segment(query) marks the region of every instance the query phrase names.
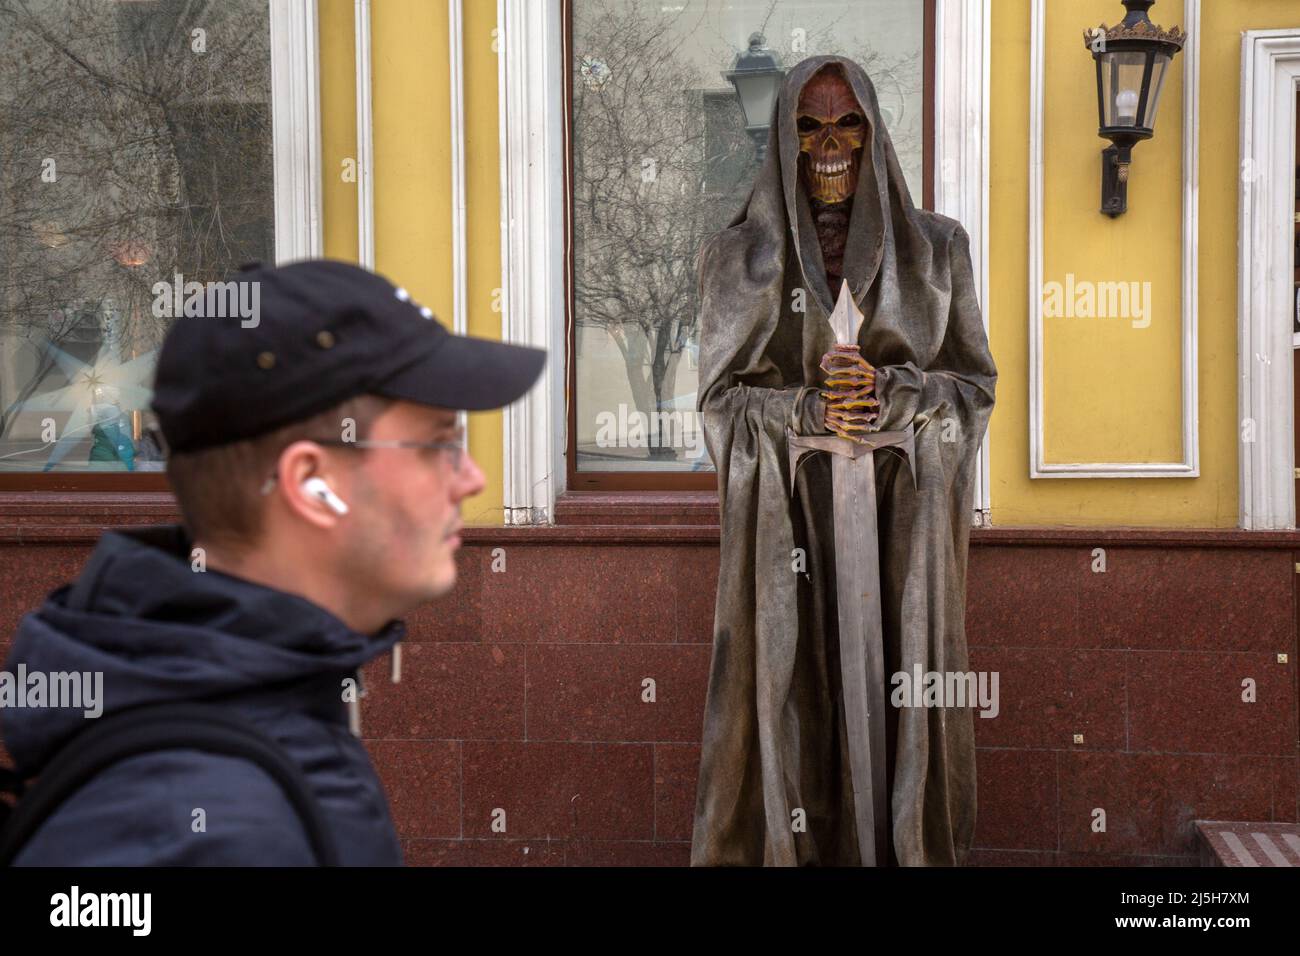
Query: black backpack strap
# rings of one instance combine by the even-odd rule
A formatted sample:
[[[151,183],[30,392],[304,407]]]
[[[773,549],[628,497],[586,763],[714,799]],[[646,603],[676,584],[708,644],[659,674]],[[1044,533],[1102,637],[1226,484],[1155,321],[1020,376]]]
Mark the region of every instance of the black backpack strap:
[[[146,753],[178,749],[191,749],[249,760],[259,766],[280,786],[303,824],[319,866],[339,866],[337,851],[320,809],[301,769],[282,748],[246,719],[212,704],[180,702],[141,706],[96,721],[60,749],[21,798],[0,834],[0,866],[9,866],[28,839],[70,797],[103,770],[120,761]]]

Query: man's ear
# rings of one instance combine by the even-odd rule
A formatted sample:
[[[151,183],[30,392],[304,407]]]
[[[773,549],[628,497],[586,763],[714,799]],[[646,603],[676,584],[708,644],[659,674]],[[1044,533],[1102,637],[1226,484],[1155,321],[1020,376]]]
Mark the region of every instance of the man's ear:
[[[346,489],[341,490],[336,486],[344,481],[342,473],[336,469],[331,472],[331,464],[321,446],[311,441],[302,440],[289,444],[281,453],[277,461],[277,474],[276,497],[290,514],[310,525],[323,529],[330,529],[336,526],[341,516],[302,487],[309,478],[321,478],[340,496],[346,496]]]

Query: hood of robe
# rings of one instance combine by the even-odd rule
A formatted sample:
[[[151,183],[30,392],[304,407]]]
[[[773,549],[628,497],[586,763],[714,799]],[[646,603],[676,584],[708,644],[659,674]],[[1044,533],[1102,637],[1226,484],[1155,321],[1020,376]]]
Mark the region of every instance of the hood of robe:
[[[948,249],[958,222],[915,207],[879,107],[875,88],[863,68],[842,56],[816,56],[801,61],[789,71],[778,94],[766,158],[745,204],[728,227],[709,241],[701,252],[701,324],[711,327],[713,347],[702,350],[701,382],[705,383],[763,367],[762,354],[782,316],[790,313],[788,268],[798,267],[798,283],[805,291],[805,321],[826,323],[824,340],[831,340],[827,320],[839,291],[829,289],[809,199],[799,179],[798,102],[804,85],[827,64],[838,64],[860,104],[868,127],[843,261],[843,274],[865,319],[859,339],[865,357],[876,366],[912,362],[926,369],[943,341],[951,290]],[[812,385],[820,354],[804,356],[808,383]],[[725,309],[725,314],[709,316],[711,309]]]

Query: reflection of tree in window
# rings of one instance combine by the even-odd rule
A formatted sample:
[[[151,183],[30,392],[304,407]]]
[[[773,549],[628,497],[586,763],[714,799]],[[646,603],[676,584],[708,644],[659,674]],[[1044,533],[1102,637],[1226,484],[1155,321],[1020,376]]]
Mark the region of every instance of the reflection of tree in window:
[[[575,289],[578,325],[603,329],[622,355],[636,410],[648,416],[674,396],[677,370],[695,325],[694,258],[702,239],[717,227],[725,201],[701,192],[705,163],[703,112],[696,93],[701,77],[676,54],[669,26],[674,18],[635,4],[615,12],[600,3],[586,3],[575,12],[575,51],[598,50],[609,75],[603,84],[573,84]],[[648,451],[651,457],[674,456],[653,433]]]
[[[40,470],[52,453],[41,437],[41,420],[50,414],[61,427],[73,417],[73,407],[33,413],[22,404],[75,383],[66,356],[101,370],[154,352],[170,320],[153,315],[155,282],[218,280],[245,260],[273,258],[273,185],[271,160],[268,0],[153,0],[147,3],[105,3],[100,0],[0,0],[0,240],[0,470]],[[132,446],[140,444],[147,390],[99,388],[124,414]],[[105,444],[87,428],[77,440],[77,453],[58,452],[67,467]],[[131,449],[134,458],[156,457],[149,449]],[[87,382],[84,401],[93,402],[93,383]]]
[[[758,166],[735,93],[721,79],[738,51],[723,26],[743,38],[760,27],[787,68],[807,56],[832,52],[855,58],[873,78],[901,161],[920,202],[923,76],[921,47],[877,50],[853,31],[868,29],[873,18],[855,3],[788,4],[777,2],[751,3],[752,11],[709,3],[666,4],[641,0],[575,0],[572,47],[572,175],[578,441],[580,467],[609,468],[610,460],[663,462],[659,467],[691,468],[657,431],[663,420],[656,412],[695,410],[693,352],[697,336],[696,255],[705,238],[725,227],[744,201]],[[647,449],[602,449],[590,443],[591,423],[621,394],[628,394],[650,429]],[[616,384],[592,352],[592,342],[616,345],[626,382]],[[910,17],[918,7],[910,0],[876,0],[874,7],[892,6]],[[687,357],[685,387],[678,382],[683,357]]]

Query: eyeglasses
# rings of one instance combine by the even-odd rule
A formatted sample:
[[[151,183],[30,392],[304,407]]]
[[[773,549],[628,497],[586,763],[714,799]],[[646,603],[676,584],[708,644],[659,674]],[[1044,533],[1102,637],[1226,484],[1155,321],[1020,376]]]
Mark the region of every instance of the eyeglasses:
[[[465,450],[463,437],[456,440],[427,442],[400,440],[359,440],[351,441],[340,439],[310,439],[318,444],[335,447],[366,449],[377,448],[405,448],[446,451],[450,453],[452,472],[459,473],[464,450]]]
[[[451,466],[453,473],[459,474],[465,449],[465,439],[463,433],[454,440],[432,441],[427,442],[402,440],[352,440],[315,438],[305,439],[324,446],[361,449],[384,448],[405,448],[449,452],[451,460]],[[272,474],[262,486],[259,492],[263,495],[269,494],[278,479],[278,474]]]

